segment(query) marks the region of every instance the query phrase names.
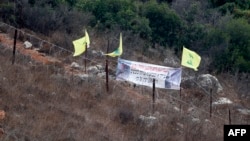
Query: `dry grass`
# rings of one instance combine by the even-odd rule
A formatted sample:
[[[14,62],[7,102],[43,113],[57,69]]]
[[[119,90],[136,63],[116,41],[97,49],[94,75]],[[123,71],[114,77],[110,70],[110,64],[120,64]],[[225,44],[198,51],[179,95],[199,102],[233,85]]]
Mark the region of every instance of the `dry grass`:
[[[15,65],[11,65],[11,50],[7,49],[0,45],[0,110],[4,110],[6,114],[4,120],[0,120],[0,128],[4,129],[4,134],[0,138],[0,140],[9,141],[42,141],[46,140],[61,141],[80,141],[84,140],[97,141],[167,141],[188,141],[195,140],[200,141],[223,140],[223,125],[228,123],[227,118],[227,107],[216,108],[213,112],[226,119],[224,120],[214,116],[210,119],[209,114],[209,96],[204,96],[200,90],[186,90],[182,92],[186,95],[181,99],[186,103],[179,103],[178,91],[158,90],[158,95],[155,106],[155,111],[152,110],[152,102],[150,97],[152,89],[139,86],[134,88],[123,82],[118,82],[110,79],[110,91],[106,93],[105,83],[104,79],[96,77],[91,77],[85,80],[69,75],[65,72],[63,67],[55,64],[45,65],[34,62],[28,57],[21,54],[17,53]],[[153,116],[157,119],[151,124],[139,119],[140,115],[147,116]],[[181,105],[182,111],[174,110]],[[244,119],[245,122],[249,122],[249,119]],[[232,118],[237,119],[236,114]],[[193,107],[193,110],[188,110]],[[200,108],[194,108],[195,106]]]
[[[111,88],[110,93],[106,93],[104,80],[97,78],[86,80],[73,79],[62,72],[58,72],[54,66],[44,66],[39,64],[29,63],[29,59],[19,54],[16,59],[18,61],[13,65],[8,61],[4,61],[11,56],[11,50],[1,50],[0,62],[1,64],[0,82],[1,86],[0,97],[1,101],[0,106],[6,113],[6,118],[0,123],[2,128],[5,130],[5,134],[0,138],[3,140],[53,140],[57,141],[70,140],[147,140],[185,140],[185,137],[190,138],[197,138],[197,133],[203,141],[208,137],[211,139],[208,134],[199,133],[204,124],[197,124],[191,123],[187,117],[173,110],[170,104],[166,109],[166,103],[157,106],[158,111],[157,120],[151,127],[145,123],[139,120],[139,116],[143,115],[147,116],[151,115],[151,101],[149,97],[151,91],[144,91],[143,95],[135,91],[130,87],[123,86],[121,82],[110,82]],[[177,131],[178,124],[182,124],[186,126],[186,122],[188,127],[180,127]],[[222,135],[217,135],[215,139],[222,138]],[[190,132],[188,128],[193,128]]]

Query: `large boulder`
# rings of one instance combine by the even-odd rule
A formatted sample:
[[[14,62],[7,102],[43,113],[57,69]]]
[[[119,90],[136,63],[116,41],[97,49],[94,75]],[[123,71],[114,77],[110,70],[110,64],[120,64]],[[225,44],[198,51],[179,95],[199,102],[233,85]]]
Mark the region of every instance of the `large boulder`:
[[[191,77],[193,76],[186,77],[182,79],[182,87],[187,88],[195,88],[200,87],[208,92],[211,90],[214,92],[218,93],[222,92],[223,88],[220,83],[216,77],[210,74],[202,74],[197,77]]]
[[[212,92],[220,93],[223,89],[220,83],[216,77],[210,74],[203,74],[199,76],[198,76],[197,80],[199,85],[207,90],[207,91],[211,89],[214,91]]]

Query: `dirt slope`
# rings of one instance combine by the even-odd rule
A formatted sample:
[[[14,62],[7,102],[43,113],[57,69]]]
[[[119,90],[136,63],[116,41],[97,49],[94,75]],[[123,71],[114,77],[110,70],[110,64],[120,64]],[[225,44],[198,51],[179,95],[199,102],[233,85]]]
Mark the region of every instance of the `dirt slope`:
[[[70,66],[60,59],[49,56],[32,49],[24,49],[22,42],[17,41],[17,50],[16,63],[12,65],[10,60],[12,53],[12,48],[13,40],[7,34],[0,34],[0,65],[0,110],[5,111],[5,118],[0,121],[0,128],[3,133],[0,137],[0,140],[17,141],[17,140],[28,141],[41,141],[45,140],[62,141],[103,140],[111,141],[125,140],[123,141],[140,140],[154,140],[163,141],[167,140],[171,141],[198,140],[208,141],[213,140],[223,140],[223,125],[228,123],[227,117],[228,115],[227,104],[213,110],[218,117],[214,116],[209,119],[209,100],[205,97],[193,97],[196,91],[188,90],[182,90],[187,95],[181,99],[188,104],[178,102],[179,92],[175,91],[157,90],[157,101],[155,105],[155,111],[152,112],[151,89],[139,86],[134,88],[127,83],[110,80],[110,91],[106,93],[105,79],[94,76],[91,76],[85,79],[81,79],[71,73],[80,71],[72,71]],[[232,116],[234,123],[242,122],[247,123],[250,121],[248,116],[243,117],[236,114]],[[199,101],[206,102],[202,108],[196,108],[194,104]],[[143,120],[139,118],[143,116],[147,117],[154,116],[156,120],[149,119]],[[233,92],[231,87],[226,92]],[[226,81],[222,84],[230,85]],[[239,97],[230,95],[236,99]],[[178,110],[181,104],[182,110]],[[223,93],[224,97],[228,93]]]

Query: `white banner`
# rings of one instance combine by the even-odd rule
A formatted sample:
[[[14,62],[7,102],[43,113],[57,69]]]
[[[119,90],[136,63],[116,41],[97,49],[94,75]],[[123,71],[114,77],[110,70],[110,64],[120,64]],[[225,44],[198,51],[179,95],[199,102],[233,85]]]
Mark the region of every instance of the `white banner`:
[[[144,63],[132,61],[121,59],[119,57],[116,73],[116,80],[130,81],[136,84],[141,85],[152,87],[153,83],[153,79],[155,79],[155,87],[160,88],[170,89],[174,89],[178,90],[180,89],[181,77],[182,69],[180,68],[173,68],[162,66]]]

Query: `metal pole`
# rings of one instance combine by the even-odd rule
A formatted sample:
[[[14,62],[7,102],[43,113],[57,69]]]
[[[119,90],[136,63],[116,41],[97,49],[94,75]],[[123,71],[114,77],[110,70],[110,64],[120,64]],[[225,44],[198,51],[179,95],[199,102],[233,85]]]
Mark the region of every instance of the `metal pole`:
[[[153,105],[153,112],[154,114],[155,106],[155,79],[153,79],[153,91],[152,95]]]
[[[85,72],[87,75],[87,68],[86,70],[87,66],[87,49],[88,51],[87,46],[87,42],[86,44],[85,48],[86,46],[85,57],[85,61],[84,59],[85,65]]]
[[[108,56],[106,56],[106,65],[105,69],[106,73],[106,90],[108,93],[109,89],[109,78],[108,65]],[[109,49],[109,41],[108,39],[107,53],[108,55]]]
[[[13,52],[12,61],[12,66],[15,62],[15,57],[16,47],[17,33],[17,29],[15,29],[14,40]]]
[[[17,33],[17,29],[15,27],[14,40],[13,49],[12,62],[12,66],[15,62],[15,58],[16,46]],[[16,23],[16,18],[17,18],[16,14],[17,16],[16,11],[16,0],[15,0],[14,13],[15,17],[14,21],[15,19],[15,25]]]

